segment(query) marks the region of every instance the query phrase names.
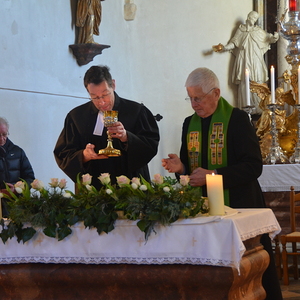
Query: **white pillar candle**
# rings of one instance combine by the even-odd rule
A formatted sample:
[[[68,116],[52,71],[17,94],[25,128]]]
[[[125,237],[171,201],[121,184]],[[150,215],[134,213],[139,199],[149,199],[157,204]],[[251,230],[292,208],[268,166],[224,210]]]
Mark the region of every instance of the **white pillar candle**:
[[[207,194],[209,206],[209,214],[212,215],[225,215],[224,202],[223,180],[223,179],[222,175],[217,174],[217,175],[213,173],[214,174],[206,174],[206,178]]]
[[[272,65],[270,70],[271,76],[271,104],[275,104],[275,71],[273,66]]]
[[[247,69],[245,69],[245,77],[246,93],[246,105],[249,106],[250,106],[250,85],[249,70]]]
[[[300,104],[300,66],[299,64],[298,71],[298,104]]]

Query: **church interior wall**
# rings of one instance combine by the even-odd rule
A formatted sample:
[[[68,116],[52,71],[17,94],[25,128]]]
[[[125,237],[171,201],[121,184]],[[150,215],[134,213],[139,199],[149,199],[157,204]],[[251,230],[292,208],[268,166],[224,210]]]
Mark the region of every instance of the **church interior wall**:
[[[53,149],[64,122],[65,115],[74,107],[88,101],[88,95],[83,85],[83,76],[87,69],[93,65],[104,64],[109,66],[116,83],[116,92],[122,97],[144,103],[154,114],[161,114],[164,118],[158,122],[161,138],[158,155],[150,162],[150,174],[160,173],[167,176],[159,161],[169,153],[179,153],[182,123],[185,117],[194,113],[186,101],[185,80],[192,70],[201,66],[211,68],[219,77],[223,97],[235,106],[236,88],[231,82],[230,71],[233,58],[231,53],[216,53],[212,51],[212,45],[228,42],[238,25],[244,21],[247,15],[253,8],[253,0],[187,0],[183,1],[171,0],[134,0],[137,9],[134,21],[124,20],[124,0],[102,0],[102,19],[99,36],[94,36],[95,42],[112,46],[95,57],[93,61],[80,67],[69,48],[75,41],[74,11],[77,1],[29,0],[0,0],[0,17],[1,21],[0,42],[0,105],[1,109],[0,116],[6,117],[10,124],[10,139],[24,149],[32,164],[36,177],[47,184],[52,177],[66,178],[65,174],[57,167],[53,154]],[[68,179],[68,188],[73,190],[73,184]]]

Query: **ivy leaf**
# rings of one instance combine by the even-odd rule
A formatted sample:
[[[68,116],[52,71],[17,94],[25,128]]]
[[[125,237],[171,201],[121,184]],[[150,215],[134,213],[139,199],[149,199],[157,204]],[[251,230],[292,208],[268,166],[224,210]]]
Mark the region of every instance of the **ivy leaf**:
[[[8,234],[8,230],[7,229],[3,229],[1,233],[0,232],[0,236],[4,244],[5,244],[9,237]]]
[[[47,236],[54,238],[56,238],[56,229],[57,229],[56,225],[52,225],[50,226],[49,226],[45,228],[44,227],[43,233]]]
[[[72,233],[72,232],[71,228],[67,226],[62,226],[64,227],[59,227],[57,228],[58,238],[59,241],[63,240],[63,239]]]
[[[36,231],[33,227],[28,227],[22,230],[22,237],[23,243],[27,242],[29,240],[35,235]]]
[[[68,218],[68,222],[70,226],[74,225],[75,224],[79,221],[79,217],[76,215],[73,216]]]
[[[8,237],[11,238],[15,235],[16,230],[17,232],[17,227],[14,223],[13,225],[13,222],[10,222],[8,226]]]
[[[146,229],[149,224],[148,223],[146,220],[143,219],[139,221],[138,220],[137,225],[142,232],[145,232]]]

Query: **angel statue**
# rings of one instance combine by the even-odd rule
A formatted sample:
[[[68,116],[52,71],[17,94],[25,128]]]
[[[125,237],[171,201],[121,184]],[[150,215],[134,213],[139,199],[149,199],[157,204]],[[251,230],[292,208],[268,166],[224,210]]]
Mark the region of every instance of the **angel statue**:
[[[212,47],[215,52],[232,51],[235,57],[235,60],[232,71],[232,82],[238,86],[238,101],[237,105],[240,109],[248,104],[245,103],[246,97],[245,69],[249,69],[250,80],[261,84],[268,81],[268,71],[264,59],[264,55],[270,48],[270,44],[277,42],[279,38],[278,31],[273,34],[267,32],[255,24],[258,19],[259,15],[256,11],[251,11],[248,15],[245,24],[241,24],[236,31],[233,37],[226,46],[220,43]],[[251,95],[251,105],[255,106],[257,110],[257,113],[261,113],[259,106],[260,101],[255,95]]]
[[[257,129],[256,132],[257,136],[260,138],[260,142],[263,158],[269,151],[271,140],[270,129],[271,131],[272,112],[268,108],[268,104],[271,104],[271,93],[269,88],[266,83],[260,84],[254,82],[250,82],[250,88],[252,93],[256,93],[261,100],[259,106],[262,112],[261,116],[256,124]],[[275,109],[276,128],[279,135],[279,140],[283,140],[287,132],[287,121],[290,117],[286,118],[286,110]],[[295,101],[291,90],[284,92],[284,89],[282,87],[278,87],[275,92],[276,105],[283,106],[285,103],[289,105],[294,105]],[[285,147],[281,147],[286,151],[287,150]],[[281,141],[278,142],[281,144]]]
[[[266,83],[260,84],[251,81],[250,88],[252,93],[256,93],[261,100],[259,104],[260,109],[262,110],[262,114],[260,118],[256,123],[257,131],[256,130],[257,136],[261,138],[265,133],[270,131],[271,125],[271,116],[272,114],[267,105],[271,103],[271,93],[269,88]],[[291,90],[284,92],[284,89],[282,87],[278,87],[275,92],[276,105],[282,106],[286,103],[293,106],[294,102],[293,95]],[[275,109],[276,121],[276,127],[279,133],[284,133],[286,130],[285,124],[286,116],[286,110]]]
[[[101,11],[102,13],[101,2],[102,0],[78,0],[77,7],[76,22],[76,26],[79,27],[79,32],[77,44],[81,44],[92,43],[96,44],[93,38],[93,35],[99,35],[99,27],[101,20]]]

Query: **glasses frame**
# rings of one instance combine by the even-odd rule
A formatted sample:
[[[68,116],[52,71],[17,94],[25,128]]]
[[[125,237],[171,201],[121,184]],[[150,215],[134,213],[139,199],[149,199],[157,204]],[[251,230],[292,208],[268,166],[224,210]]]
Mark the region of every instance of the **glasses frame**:
[[[186,101],[191,101],[189,102],[195,101],[193,102],[199,103],[211,92],[217,88],[215,87],[213,88],[212,88],[203,96],[199,98],[195,97],[194,98],[188,97],[185,98]]]
[[[8,133],[0,133],[0,137],[8,138],[6,137],[10,134]]]
[[[92,101],[98,101],[102,99],[104,100],[106,98],[112,94],[112,92],[108,92],[107,94],[101,96],[93,97],[95,98],[90,97],[88,98]]]

